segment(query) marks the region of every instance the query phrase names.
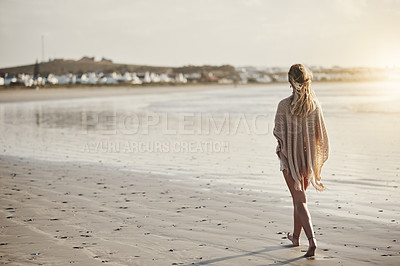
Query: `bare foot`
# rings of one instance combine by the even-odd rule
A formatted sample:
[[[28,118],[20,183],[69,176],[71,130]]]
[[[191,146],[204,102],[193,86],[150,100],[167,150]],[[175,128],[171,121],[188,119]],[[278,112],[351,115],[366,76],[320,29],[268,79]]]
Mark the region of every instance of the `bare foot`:
[[[292,242],[293,246],[299,246],[299,237],[293,234],[292,236],[290,233],[287,233],[287,238]]]
[[[308,250],[304,256],[305,257],[310,257],[315,256],[315,252],[317,247],[316,242],[314,237],[313,237],[309,239],[309,246]]]

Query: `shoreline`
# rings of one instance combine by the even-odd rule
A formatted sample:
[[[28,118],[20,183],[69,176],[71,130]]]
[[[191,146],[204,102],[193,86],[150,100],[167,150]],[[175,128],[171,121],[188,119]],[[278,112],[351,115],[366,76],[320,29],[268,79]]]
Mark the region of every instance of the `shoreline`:
[[[272,83],[265,83],[231,84],[217,84],[209,83],[187,84],[177,84],[173,85],[163,84],[127,85],[120,85],[116,86],[108,85],[97,85],[60,86],[40,88],[39,91],[33,88],[21,87],[14,87],[0,88],[0,103],[22,102],[48,100],[70,99],[81,98],[116,96],[131,95],[151,94],[177,92],[200,91],[227,89],[237,89],[249,87],[272,87],[275,85],[279,86],[287,82],[274,82]],[[351,84],[358,83],[363,84],[361,83],[369,84],[386,82],[389,83],[397,83],[392,81],[317,81],[312,84],[338,84],[347,83]]]
[[[201,91],[223,89],[229,88],[230,89],[235,88],[234,85],[228,84],[230,85],[220,84],[214,85],[208,84],[210,85],[170,86],[164,86],[160,85],[156,86],[145,86],[141,87],[137,86],[119,86],[113,87],[111,86],[73,87],[45,88],[37,90],[27,88],[0,90],[0,103],[21,102],[51,100],[68,99],[83,98],[100,97],[115,96],[132,95],[155,94],[159,94],[176,92]],[[239,88],[240,86],[235,87]]]

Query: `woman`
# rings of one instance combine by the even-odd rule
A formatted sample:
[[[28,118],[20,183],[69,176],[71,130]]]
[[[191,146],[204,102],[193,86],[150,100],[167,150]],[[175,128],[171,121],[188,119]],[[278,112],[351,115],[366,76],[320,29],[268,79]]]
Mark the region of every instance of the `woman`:
[[[328,138],[320,105],[311,87],[312,72],[301,64],[296,64],[290,67],[288,75],[289,82],[293,91],[292,95],[284,99],[279,103],[275,119],[274,136],[278,139],[278,144],[276,152],[279,157],[282,171],[293,200],[294,212],[294,225],[293,234],[288,233],[287,237],[292,242],[294,246],[299,246],[299,239],[301,231],[303,228],[309,242],[309,247],[307,252],[304,256],[309,257],[314,256],[317,245],[306,200],[306,190],[310,183],[319,191],[326,189],[321,182],[320,174],[323,163],[328,159],[329,147]]]

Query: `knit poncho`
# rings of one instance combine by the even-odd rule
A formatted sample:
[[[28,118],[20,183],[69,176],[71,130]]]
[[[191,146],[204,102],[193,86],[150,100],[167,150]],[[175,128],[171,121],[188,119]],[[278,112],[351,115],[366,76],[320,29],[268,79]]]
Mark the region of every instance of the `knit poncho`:
[[[278,142],[276,152],[281,161],[283,168],[289,171],[295,182],[295,190],[305,190],[308,186],[310,182],[319,191],[326,189],[321,182],[321,176],[320,175],[322,166],[328,158],[329,148],[329,144],[323,116],[322,110],[318,102],[314,111],[304,117],[295,116],[290,113],[290,106],[294,95],[284,99],[279,103],[275,119],[274,135]]]

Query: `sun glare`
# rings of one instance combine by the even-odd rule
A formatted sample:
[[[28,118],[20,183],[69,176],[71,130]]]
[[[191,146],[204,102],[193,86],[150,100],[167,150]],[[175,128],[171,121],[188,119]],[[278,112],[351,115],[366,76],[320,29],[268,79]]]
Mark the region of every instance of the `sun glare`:
[[[377,62],[376,62],[378,66],[385,67],[395,67],[399,68],[400,66],[400,51],[398,47],[385,47],[385,48],[379,51],[376,56]]]
[[[384,99],[388,100],[399,99],[400,97],[400,80],[395,81],[391,80],[393,81],[385,81],[380,84],[381,88],[380,93],[383,98]]]

